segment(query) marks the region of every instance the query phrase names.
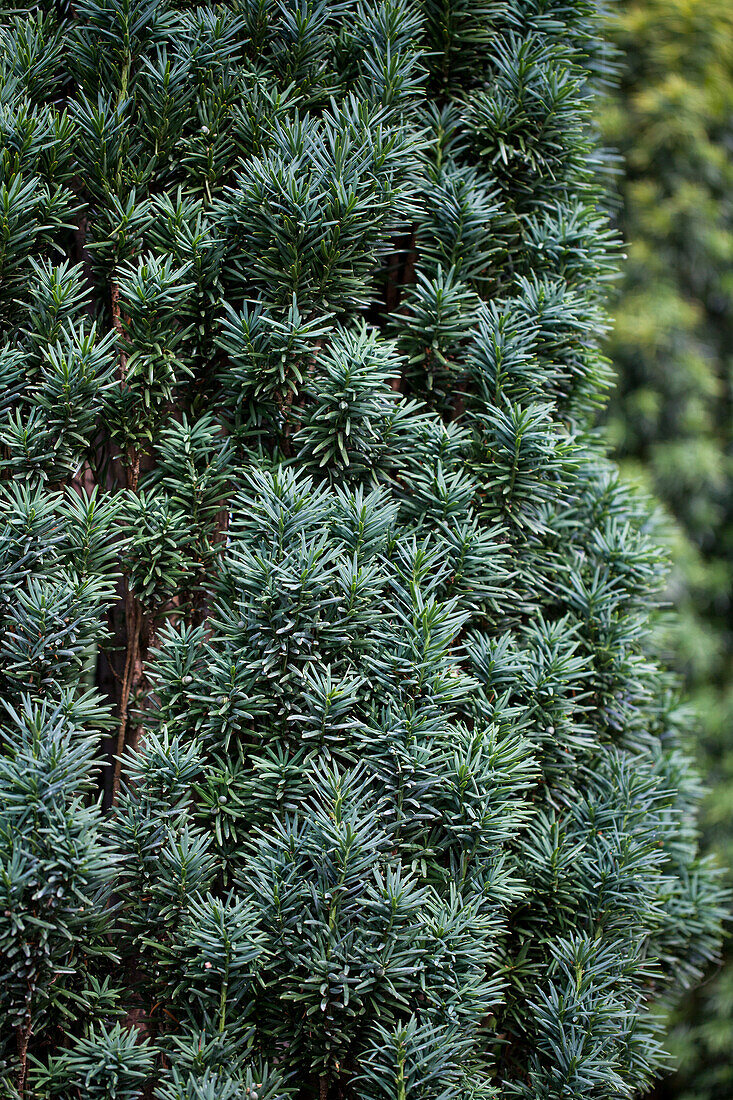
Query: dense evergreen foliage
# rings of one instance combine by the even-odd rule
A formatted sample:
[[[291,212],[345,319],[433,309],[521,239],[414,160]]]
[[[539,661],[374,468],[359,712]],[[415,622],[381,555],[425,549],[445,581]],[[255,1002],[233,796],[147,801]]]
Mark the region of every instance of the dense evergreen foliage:
[[[209,9],[157,0],[77,0],[6,16],[0,40],[2,412],[2,533],[0,826],[2,1078],[4,1095],[60,1100],[296,1100],[563,1100],[633,1095],[649,1083],[659,1064],[659,1033],[648,1004],[693,982],[715,949],[721,899],[715,871],[696,854],[696,780],[677,744],[685,716],[653,648],[652,622],[665,571],[647,500],[622,483],[593,426],[610,378],[597,344],[604,331],[603,296],[614,265],[590,117],[593,90],[606,66],[590,2],[240,0]]]
[[[626,167],[622,184],[621,229],[630,247],[609,347],[619,375],[619,398],[612,403],[612,431],[625,465],[646,478],[674,521],[674,569],[668,597],[682,614],[668,632],[667,644],[686,680],[697,710],[699,729],[695,741],[711,791],[704,808],[706,842],[719,850],[727,867],[733,865],[733,645],[731,595],[733,588],[732,409],[733,270],[733,9],[707,0],[636,0],[618,5],[609,28],[623,55],[618,89],[600,113],[608,140],[622,150]],[[733,1094],[733,967],[727,962],[722,974],[685,1005],[673,1048],[681,1063],[681,1071],[666,1083],[664,1095],[709,1098]]]

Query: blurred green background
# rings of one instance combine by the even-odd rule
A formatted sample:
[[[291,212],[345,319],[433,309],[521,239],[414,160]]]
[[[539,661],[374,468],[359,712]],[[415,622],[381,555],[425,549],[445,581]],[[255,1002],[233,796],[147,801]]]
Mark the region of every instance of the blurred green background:
[[[692,747],[710,791],[703,805],[706,844],[733,868],[733,625],[731,621],[733,552],[733,0],[617,0],[609,18],[609,39],[620,49],[620,86],[603,105],[600,120],[606,142],[621,153],[625,161],[615,185],[621,197],[614,216],[629,253],[613,308],[615,327],[607,349],[619,377],[610,412],[611,439],[625,468],[653,489],[667,511],[673,567],[668,598],[681,617],[666,632],[663,645],[683,676],[697,713],[697,737]],[[673,1015],[671,1048],[678,1068],[654,1093],[654,1100],[726,1100],[733,1097],[733,944],[728,941],[722,963]]]

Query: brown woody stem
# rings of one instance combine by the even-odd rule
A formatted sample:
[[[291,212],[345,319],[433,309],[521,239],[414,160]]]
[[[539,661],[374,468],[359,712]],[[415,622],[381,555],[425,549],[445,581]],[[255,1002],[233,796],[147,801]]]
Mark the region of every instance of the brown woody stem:
[[[112,793],[112,804],[116,803],[119,792],[123,754],[125,748],[130,696],[142,678],[142,665],[140,660],[141,640],[143,621],[142,609],[139,601],[129,589],[125,581],[125,614],[127,645],[120,697],[120,721],[118,731]]]
[[[17,1079],[17,1090],[20,1097],[23,1098],[27,1073],[27,1054],[31,1033],[32,1024],[31,1019],[30,1009],[28,1009],[25,1023],[18,1026],[17,1033],[17,1046],[19,1061],[19,1067]]]
[[[144,618],[141,604],[125,581],[124,595],[126,636],[126,649],[120,696],[118,732],[112,790],[112,805],[116,804],[119,793],[123,754],[125,749],[129,719],[129,702],[142,681],[143,667],[141,658]],[[140,471],[140,453],[134,445],[129,444],[123,461],[126,487],[133,493],[137,491]],[[124,334],[118,284],[112,280],[110,290],[113,326],[121,342],[124,338]],[[119,362],[119,380],[124,387],[127,368],[127,355],[120,349]]]

